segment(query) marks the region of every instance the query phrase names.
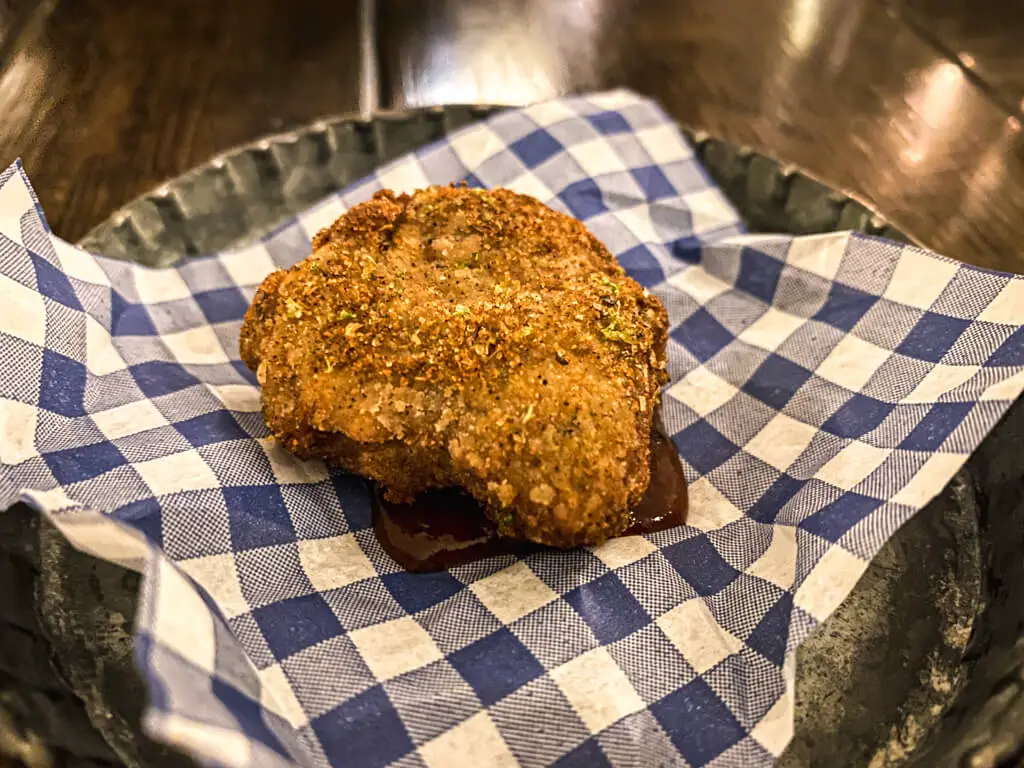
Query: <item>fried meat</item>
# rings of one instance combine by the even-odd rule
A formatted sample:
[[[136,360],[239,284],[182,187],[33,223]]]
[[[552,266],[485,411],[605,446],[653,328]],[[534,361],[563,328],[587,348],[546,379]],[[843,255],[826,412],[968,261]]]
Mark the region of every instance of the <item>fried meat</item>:
[[[300,458],[319,458],[383,484],[388,499],[402,502],[429,488],[460,486],[481,502],[503,534],[563,547],[600,543],[629,526],[629,510],[646,490],[653,411],[664,381],[667,314],[660,302],[626,275],[605,247],[577,220],[510,190],[486,191],[454,187],[432,187],[407,196],[384,191],[352,209],[314,237],[312,255],[289,269],[275,272],[264,280],[243,323],[240,344],[242,359],[258,375],[265,421],[275,437]]]

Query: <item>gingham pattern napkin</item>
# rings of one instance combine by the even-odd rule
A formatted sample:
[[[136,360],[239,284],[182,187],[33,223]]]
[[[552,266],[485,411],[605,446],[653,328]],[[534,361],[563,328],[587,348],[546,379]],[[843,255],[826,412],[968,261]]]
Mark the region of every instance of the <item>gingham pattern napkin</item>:
[[[50,515],[77,547],[145,571],[137,633],[138,662],[150,692],[148,731],[215,766],[643,765],[758,766],[771,764],[792,735],[793,649],[842,601],[886,538],[941,489],[1024,387],[1024,281],[964,266],[921,250],[850,234],[800,238],[743,235],[736,214],[709,182],[672,123],[655,105],[627,92],[612,92],[509,111],[401,160],[286,225],[256,246],[159,271],[91,256],[50,235],[20,165],[0,177],[0,420],[0,503],[22,498]],[[690,524],[654,535],[614,540],[597,549],[498,558],[434,575],[406,574],[381,550],[372,533],[366,487],[360,480],[294,460],[266,436],[253,377],[237,360],[238,323],[257,285],[270,270],[305,256],[312,233],[381,186],[404,190],[459,179],[524,191],[583,219],[635,278],[663,299],[672,320],[664,417],[692,484]]]

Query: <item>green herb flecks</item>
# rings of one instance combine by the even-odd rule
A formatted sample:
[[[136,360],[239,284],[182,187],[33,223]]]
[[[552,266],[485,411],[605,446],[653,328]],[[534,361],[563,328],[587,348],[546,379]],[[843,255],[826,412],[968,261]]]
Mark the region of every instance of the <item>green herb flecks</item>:
[[[495,521],[498,527],[498,533],[502,536],[509,536],[514,534],[514,516],[512,512],[508,510],[499,510],[495,515]]]
[[[608,323],[600,328],[600,332],[605,339],[631,345],[636,343],[635,329],[625,324],[617,312],[612,312],[604,316],[608,319]]]

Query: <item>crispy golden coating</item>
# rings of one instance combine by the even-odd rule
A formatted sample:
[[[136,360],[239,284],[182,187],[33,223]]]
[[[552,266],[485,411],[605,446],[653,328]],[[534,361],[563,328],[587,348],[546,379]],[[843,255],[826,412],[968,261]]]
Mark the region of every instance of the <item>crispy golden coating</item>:
[[[665,379],[666,312],[659,301],[626,276],[605,247],[576,220],[512,191],[433,187],[408,196],[382,191],[315,236],[312,255],[288,270],[271,273],[259,290],[241,328],[241,355],[261,383],[264,418],[273,434],[298,457],[323,459],[384,484],[389,499],[401,502],[430,487],[461,486],[481,502],[503,533],[562,547],[599,543],[627,528],[629,508],[640,500],[649,482],[649,446],[653,410]]]

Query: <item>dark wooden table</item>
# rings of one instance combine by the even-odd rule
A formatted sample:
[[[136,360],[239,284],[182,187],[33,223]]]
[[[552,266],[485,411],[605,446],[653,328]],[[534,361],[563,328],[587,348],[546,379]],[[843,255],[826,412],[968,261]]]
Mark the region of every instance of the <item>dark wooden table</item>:
[[[232,145],[331,113],[443,102],[525,102],[575,90],[623,85],[657,96],[682,122],[773,155],[859,197],[917,240],[956,258],[991,267],[1024,272],[1024,164],[1021,101],[1024,96],[1024,5],[1004,0],[643,0],[381,0],[360,4],[352,0],[220,0],[214,4],[171,0],[63,0],[13,58],[0,82],[0,163],[22,155],[56,232],[73,241],[128,199]],[[9,19],[33,0],[0,0],[0,27]]]

